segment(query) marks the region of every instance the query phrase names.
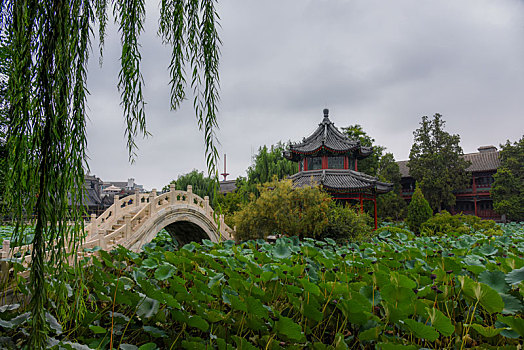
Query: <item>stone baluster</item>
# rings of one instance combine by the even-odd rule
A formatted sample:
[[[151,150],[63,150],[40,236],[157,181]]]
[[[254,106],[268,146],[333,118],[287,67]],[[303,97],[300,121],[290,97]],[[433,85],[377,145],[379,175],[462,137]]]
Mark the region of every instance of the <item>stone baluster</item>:
[[[89,233],[89,237],[94,237],[98,233],[96,221],[96,214],[92,213],[90,217],[90,221],[91,225]]]
[[[4,259],[8,258],[9,257],[10,249],[10,240],[4,240],[2,243],[1,258]]]
[[[156,212],[156,200],[155,202],[156,194],[156,189],[152,189],[152,191],[149,196],[150,214],[151,215]]]
[[[173,205],[174,205],[176,201],[175,188],[175,184],[170,184],[169,188],[170,192],[169,196],[170,200],[170,204]]]
[[[9,273],[9,264],[5,259],[9,258],[10,248],[10,241],[8,240],[4,240],[2,244],[2,249],[0,255],[2,259],[0,263],[0,273],[2,278],[7,277]]]
[[[206,196],[204,198],[204,210],[206,215],[209,215],[209,198],[210,197]]]
[[[135,203],[135,207],[141,206],[140,205],[140,194],[139,189],[135,189],[135,200],[134,198]]]
[[[192,185],[188,185],[187,188],[187,192],[188,192],[187,196],[187,200],[189,204],[193,204],[193,198]]]
[[[220,214],[219,218],[220,228],[220,232],[225,231],[225,227],[224,214]]]
[[[131,219],[132,219],[131,215],[125,215],[124,218],[124,223],[125,227],[124,234],[124,238],[126,241],[131,234]]]
[[[117,216],[119,211],[119,197],[118,195],[114,195],[114,203],[113,218],[111,219],[116,219]]]
[[[99,234],[99,245],[102,250],[107,250],[107,243],[106,238],[104,234]]]

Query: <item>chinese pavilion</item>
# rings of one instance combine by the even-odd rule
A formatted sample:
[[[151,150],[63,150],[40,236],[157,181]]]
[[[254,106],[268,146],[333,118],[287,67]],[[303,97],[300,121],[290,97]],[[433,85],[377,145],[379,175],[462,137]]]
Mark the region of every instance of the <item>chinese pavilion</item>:
[[[372,154],[373,148],[361,146],[360,141],[351,139],[338,130],[330,120],[328,116],[330,110],[324,109],[324,117],[318,128],[308,137],[303,139],[300,143],[291,144],[288,151],[284,152],[284,157],[288,159],[299,163],[299,172],[290,177],[295,187],[300,187],[310,185],[321,185],[336,199],[342,201],[358,201],[363,212],[363,201],[368,200],[374,202],[375,229],[377,225],[377,216],[376,195],[389,192],[393,188],[393,184],[381,182],[376,178],[358,171],[358,161]]]

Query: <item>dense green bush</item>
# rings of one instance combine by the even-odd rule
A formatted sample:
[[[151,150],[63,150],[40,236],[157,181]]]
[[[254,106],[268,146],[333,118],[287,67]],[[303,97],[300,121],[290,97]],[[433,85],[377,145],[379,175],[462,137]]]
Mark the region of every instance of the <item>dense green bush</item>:
[[[329,207],[328,218],[328,223],[324,230],[320,236],[321,239],[330,238],[338,242],[356,241],[360,241],[371,236],[373,220],[367,213],[359,214],[353,207],[337,204],[333,201]]]
[[[444,210],[431,218],[421,225],[421,234],[428,236],[441,235],[454,235],[454,236],[466,234],[473,232],[483,232],[487,234],[498,235],[502,234],[502,229],[492,220],[483,220],[477,216],[460,214],[452,215],[448,212]]]
[[[419,233],[421,225],[425,222],[432,217],[432,210],[428,202],[425,198],[420,188],[417,183],[417,185],[407,210],[408,211],[407,215],[406,222],[411,230],[416,233]]]
[[[269,182],[259,187],[260,196],[247,204],[239,211],[234,214],[234,221],[236,228],[236,240],[241,241],[251,239],[266,238],[271,235],[281,235],[305,237],[320,237],[328,224],[328,215],[331,199],[330,195],[323,191],[318,187],[293,188],[290,180]]]
[[[234,223],[236,227],[236,238],[240,241],[251,239],[266,238],[270,235],[276,235],[280,234],[290,236],[307,237],[322,239],[327,237],[338,241],[357,240],[369,237],[372,231],[371,226],[372,221],[368,214],[358,214],[353,208],[335,203],[329,194],[317,187],[293,188],[289,180],[272,182],[259,187],[260,197],[253,200],[234,215]]]

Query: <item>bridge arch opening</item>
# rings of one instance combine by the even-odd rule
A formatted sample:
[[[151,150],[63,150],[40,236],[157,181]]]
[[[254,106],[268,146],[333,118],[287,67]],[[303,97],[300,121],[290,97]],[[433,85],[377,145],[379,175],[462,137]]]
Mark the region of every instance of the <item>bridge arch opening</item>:
[[[176,221],[164,227],[165,230],[169,233],[173,240],[177,240],[179,247],[180,247],[191,242],[195,242],[200,243],[205,239],[210,239],[210,238],[204,229],[200,226],[192,222],[188,221]]]

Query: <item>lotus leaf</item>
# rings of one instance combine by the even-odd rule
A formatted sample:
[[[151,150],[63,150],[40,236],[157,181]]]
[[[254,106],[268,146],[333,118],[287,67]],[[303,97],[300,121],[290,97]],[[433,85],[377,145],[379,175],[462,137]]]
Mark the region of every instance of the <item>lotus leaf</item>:
[[[295,323],[292,319],[287,317],[281,316],[277,322],[276,321],[275,327],[278,333],[279,334],[283,335],[291,340],[296,341],[304,341],[305,337],[299,324]]]
[[[480,334],[485,337],[491,338],[499,334],[504,330],[500,328],[485,327],[479,324],[471,324],[470,327],[472,328]]]
[[[517,284],[523,281],[524,281],[524,267],[521,267],[523,268],[513,270],[506,275],[506,281],[510,284],[512,285]]]
[[[435,341],[439,337],[439,333],[432,327],[416,321],[411,319],[403,320],[405,324],[414,335],[419,338],[424,339],[431,341]]]
[[[425,308],[431,321],[431,325],[444,336],[449,336],[453,334],[455,330],[455,328],[452,323],[450,319],[446,316],[439,310],[435,308]]]

